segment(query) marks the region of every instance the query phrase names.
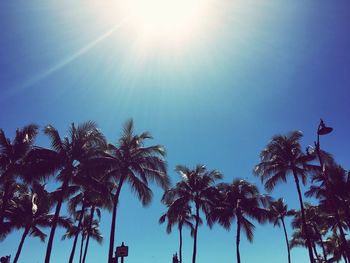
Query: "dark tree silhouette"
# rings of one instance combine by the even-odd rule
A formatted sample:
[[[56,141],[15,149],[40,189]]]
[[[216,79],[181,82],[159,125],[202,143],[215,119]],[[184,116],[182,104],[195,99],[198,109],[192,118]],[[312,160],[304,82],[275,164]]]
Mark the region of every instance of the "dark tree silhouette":
[[[182,176],[182,180],[175,185],[177,186],[166,191],[163,197],[163,201],[167,203],[175,202],[179,205],[186,205],[194,204],[195,214],[194,241],[193,250],[192,263],[196,263],[197,243],[197,238],[198,228],[201,222],[200,215],[200,210],[202,210],[206,216],[209,216],[210,206],[215,195],[216,190],[214,186],[216,181],[222,178],[222,174],[218,170],[207,171],[203,165],[198,165],[192,170],[182,165],[178,165],[175,170]]]
[[[194,229],[193,222],[195,220],[195,216],[191,214],[191,209],[189,205],[181,203],[181,201],[179,205],[179,203],[175,201],[170,204],[167,204],[168,208],[167,212],[160,217],[159,222],[160,224],[164,223],[167,219],[167,225],[166,230],[169,235],[172,231],[172,227],[177,224],[178,225],[179,235],[179,258],[180,256],[179,262],[182,263],[182,242],[183,244],[182,236],[182,232],[183,226],[190,228],[192,237],[194,233]]]
[[[153,138],[149,132],[144,132],[138,135],[134,134],[134,128],[133,121],[130,120],[125,123],[122,134],[117,145],[108,144],[108,153],[103,159],[105,166],[109,167],[110,171],[106,174],[116,186],[115,192],[113,195],[113,206],[108,259],[108,263],[112,263],[114,245],[117,211],[117,207],[121,190],[125,182],[129,183],[132,190],[141,201],[143,205],[147,205],[151,202],[152,192],[148,185],[149,181],[154,181],[165,190],[169,187],[170,181],[166,171],[166,163],[164,159],[165,153],[164,147],[160,145],[148,146],[144,146],[145,141]]]
[[[223,183],[218,185],[219,196],[214,207],[211,212],[210,218],[212,223],[217,222],[225,228],[225,229],[230,230],[232,223],[235,219],[237,223],[236,238],[236,250],[237,262],[241,263],[240,250],[239,250],[241,231],[242,229],[244,231],[249,242],[253,242],[253,236],[255,227],[251,220],[252,219],[256,220],[260,223],[264,222],[268,219],[269,211],[263,207],[266,205],[266,198],[260,194],[257,187],[244,180],[236,179],[230,184]]]
[[[302,152],[300,142],[303,133],[295,131],[285,136],[281,135],[275,135],[260,155],[261,161],[255,168],[254,174],[260,177],[262,182],[264,182],[265,188],[270,191],[280,182],[286,182],[289,174],[293,176],[298,195],[301,210],[303,227],[302,225],[302,231],[305,231],[306,243],[308,249],[310,262],[315,263],[313,256],[312,246],[309,240],[308,230],[306,226],[305,215],[302,194],[300,187],[300,179],[305,186],[308,172],[312,171],[316,168],[308,162],[314,160],[315,156],[313,155],[306,155]]]

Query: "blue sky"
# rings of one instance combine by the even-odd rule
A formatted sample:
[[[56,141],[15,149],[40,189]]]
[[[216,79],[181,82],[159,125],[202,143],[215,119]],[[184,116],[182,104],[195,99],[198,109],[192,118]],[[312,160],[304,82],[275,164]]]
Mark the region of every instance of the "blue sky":
[[[141,41],[136,31],[120,10],[111,8],[113,0],[66,1],[22,1],[16,0],[0,2],[0,125],[11,138],[16,128],[32,122],[42,126],[51,123],[64,135],[70,122],[96,121],[109,140],[114,143],[120,134],[122,124],[130,117],[134,118],[137,131],[149,130],[154,136],[153,143],[165,144],[170,177],[175,183],[179,178],[173,170],[176,164],[184,164],[191,167],[199,163],[205,164],[208,169],[218,169],[224,173],[224,181],[229,182],[237,176],[257,183],[263,192],[263,186],[251,174],[260,152],[274,134],[297,130],[304,131],[303,145],[314,144],[315,132],[321,116],[335,131],[322,139],[321,146],[334,154],[340,164],[349,170],[350,92],[350,1],[294,1],[220,0],[212,1],[204,24],[191,34],[191,39],[178,43],[172,39],[150,37],[147,43]],[[117,243],[124,241],[129,247],[129,257],[124,261],[130,263],[150,262],[158,263],[170,262],[172,254],[178,249],[178,234],[167,235],[164,226],[158,225],[158,218],[165,209],[159,202],[162,192],[154,187],[154,199],[151,207],[143,208],[126,186],[122,193],[117,225]],[[256,226],[254,243],[250,244],[243,238],[241,245],[242,262],[260,262],[279,263],[287,260],[282,231],[268,225]],[[198,263],[235,262],[234,239],[234,228],[229,233],[216,225],[212,231],[203,225],[199,231]],[[27,239],[19,262],[34,263],[43,261],[46,246],[35,239]],[[71,241],[58,241],[63,232],[57,231],[51,262],[64,262],[68,258]],[[293,182],[289,181],[287,185],[280,185],[271,193],[276,198],[283,196],[292,209],[298,206]],[[91,243],[87,262],[101,262],[107,258],[108,242],[107,237],[102,246]],[[19,242],[20,233],[13,233],[0,245],[0,254],[14,254]],[[307,250],[295,248],[292,252],[292,261],[300,263],[307,262]],[[192,242],[188,234],[184,241],[184,262],[191,262]],[[109,234],[110,214],[103,213],[101,230],[106,238]],[[41,133],[36,143],[44,146],[48,141]]]

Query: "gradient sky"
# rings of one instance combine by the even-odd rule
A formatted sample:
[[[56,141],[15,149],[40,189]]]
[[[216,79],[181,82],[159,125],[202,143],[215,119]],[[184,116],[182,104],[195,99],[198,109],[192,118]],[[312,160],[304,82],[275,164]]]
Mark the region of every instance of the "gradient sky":
[[[251,172],[258,159],[259,153],[274,134],[300,130],[304,132],[303,146],[312,145],[320,116],[335,131],[322,139],[321,146],[334,154],[339,163],[349,170],[350,128],[350,1],[212,0],[202,23],[185,39],[139,36],[137,30],[112,0],[51,0],[2,0],[0,4],[0,127],[12,138],[16,128],[33,122],[42,126],[52,123],[63,135],[71,122],[96,121],[109,140],[114,143],[120,134],[123,123],[130,117],[134,118],[137,132],[149,130],[155,138],[152,142],[165,145],[170,176],[175,183],[180,177],[173,171],[176,164],[184,164],[190,167],[202,162],[209,169],[218,169],[224,173],[224,182],[231,182],[233,178],[240,177],[257,183],[262,192],[264,188]],[[160,203],[161,191],[154,186],[154,199],[151,206],[143,208],[127,187],[123,189],[117,223],[117,245],[124,241],[130,247],[126,263],[168,263],[178,248],[178,232],[166,235],[165,226],[158,225],[158,219],[165,208]],[[253,244],[242,238],[241,247],[242,262],[258,262],[279,263],[287,261],[285,245],[281,229],[257,225]],[[235,226],[229,233],[216,225],[212,231],[201,225],[198,236],[198,263],[218,262],[222,263],[235,262]],[[106,239],[101,246],[91,241],[87,259],[89,263],[106,262],[111,214],[103,213],[101,229]],[[30,263],[43,262],[46,246],[35,239],[27,238],[19,262]],[[52,258],[53,263],[66,263],[73,240],[60,242],[62,231],[57,231]],[[283,196],[291,208],[298,208],[297,194],[292,180],[286,185],[280,185],[271,194],[277,198]],[[0,244],[0,255],[15,254],[21,232],[15,232]],[[298,263],[308,263],[307,249],[294,249],[291,260]],[[184,242],[184,263],[191,262],[192,240],[186,231]],[[41,132],[36,144],[47,145],[47,140]]]

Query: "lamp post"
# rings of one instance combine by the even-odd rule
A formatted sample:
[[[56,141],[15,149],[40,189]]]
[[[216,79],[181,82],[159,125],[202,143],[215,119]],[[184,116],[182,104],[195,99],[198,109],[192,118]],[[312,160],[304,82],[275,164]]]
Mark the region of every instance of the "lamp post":
[[[325,173],[325,169],[323,161],[320,150],[320,135],[326,135],[332,132],[333,130],[333,128],[326,126],[323,120],[321,118],[317,131],[317,142],[315,142],[315,146],[317,155],[319,160],[323,175],[324,176],[326,177]],[[327,181],[327,178],[326,179]]]

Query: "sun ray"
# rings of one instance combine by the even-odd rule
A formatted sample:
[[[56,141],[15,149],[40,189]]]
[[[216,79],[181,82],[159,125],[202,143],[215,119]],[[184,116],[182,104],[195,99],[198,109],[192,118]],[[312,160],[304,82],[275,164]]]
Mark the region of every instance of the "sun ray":
[[[81,48],[76,52],[72,55],[68,56],[32,78],[28,80],[23,84],[19,86],[13,88],[6,93],[2,95],[0,100],[5,100],[29,88],[51,75],[63,68],[77,59],[86,53],[98,44],[109,37],[115,32],[128,22],[131,16],[127,16],[120,22],[116,24],[110,29],[86,45]]]

